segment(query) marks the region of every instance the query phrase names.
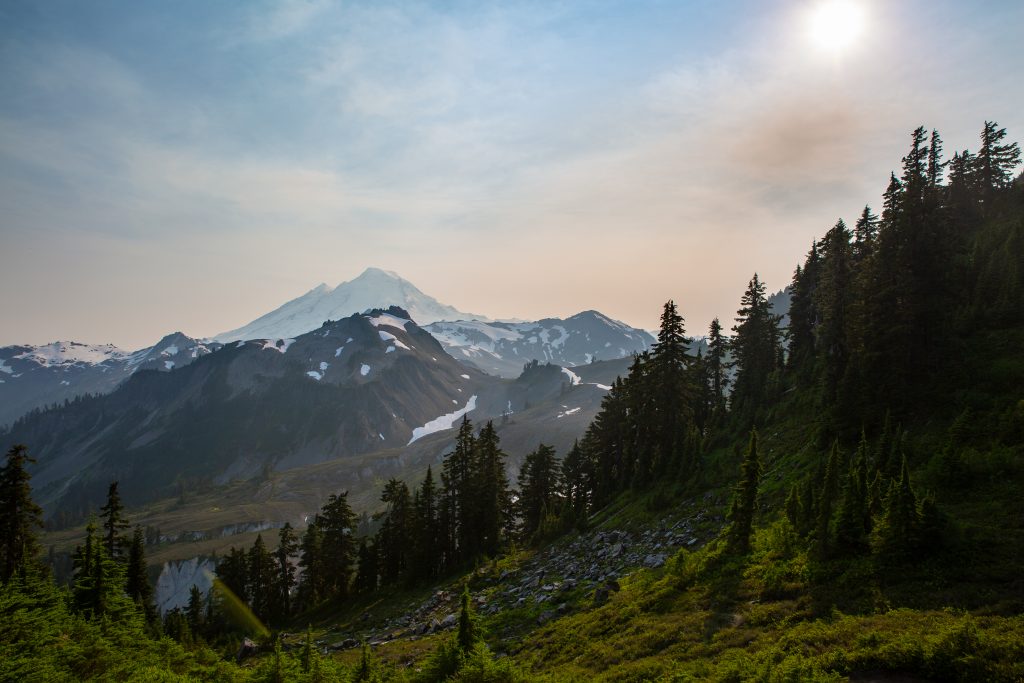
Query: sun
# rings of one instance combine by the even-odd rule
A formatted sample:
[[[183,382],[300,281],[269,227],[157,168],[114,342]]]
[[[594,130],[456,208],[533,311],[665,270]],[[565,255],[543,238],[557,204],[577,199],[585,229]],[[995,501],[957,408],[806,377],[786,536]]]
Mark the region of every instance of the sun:
[[[865,20],[865,12],[861,5],[850,0],[820,0],[812,10],[808,24],[808,29],[811,40],[824,50],[838,54],[850,48],[863,35]]]

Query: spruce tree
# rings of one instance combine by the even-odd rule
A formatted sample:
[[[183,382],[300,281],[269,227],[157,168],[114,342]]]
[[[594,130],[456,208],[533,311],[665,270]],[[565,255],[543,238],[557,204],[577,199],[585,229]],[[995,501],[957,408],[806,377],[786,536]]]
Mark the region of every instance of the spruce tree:
[[[475,440],[470,421],[464,416],[457,435],[455,448],[444,460],[442,479],[443,493],[446,505],[446,525],[451,535],[448,545],[451,556],[446,563],[451,567],[466,561],[476,553],[479,541],[477,509],[479,501],[474,498],[475,452]]]
[[[537,449],[527,455],[521,468],[518,483],[520,497],[518,503],[521,520],[521,536],[529,541],[540,527],[546,514],[555,514],[559,507],[558,495],[561,488],[560,475],[560,466],[552,447],[540,444]]]
[[[815,554],[819,559],[826,559],[832,551],[831,523],[835,506],[835,501],[839,491],[840,454],[838,441],[835,441],[831,449],[825,469],[824,476],[818,498],[818,507],[815,528],[814,546]]]
[[[747,452],[741,464],[741,473],[740,480],[734,489],[734,493],[729,513],[729,526],[727,530],[727,540],[729,551],[738,554],[745,554],[749,550],[754,516],[756,512],[761,472],[761,464],[758,448],[757,430],[752,430]]]
[[[250,597],[250,606],[254,614],[265,623],[271,619],[275,607],[277,583],[276,578],[276,565],[272,555],[266,547],[261,534],[258,535],[248,555],[248,585]]]
[[[149,623],[155,623],[157,614],[153,601],[153,590],[148,577],[145,555],[145,542],[144,531],[140,526],[136,525],[129,548],[126,569],[126,577],[125,592],[137,604]]]
[[[27,447],[19,444],[11,447],[6,455],[6,462],[0,470],[0,579],[4,584],[17,574],[22,575],[31,568],[39,565],[37,559],[41,551],[36,531],[43,526],[41,509],[33,500],[31,495],[30,476],[27,471],[27,464],[34,462],[28,455]]]
[[[377,590],[379,571],[378,555],[376,546],[369,543],[367,537],[362,537],[359,544],[355,585],[356,592],[366,594]]]
[[[323,600],[327,597],[328,568],[325,563],[323,544],[323,533],[317,516],[311,521],[303,535],[300,545],[301,556],[299,563],[303,570],[299,587],[299,594],[304,609],[309,609]]]
[[[468,587],[467,585],[463,590],[460,600],[460,610],[458,622],[456,641],[459,648],[465,655],[472,652],[480,638],[479,630]]]
[[[734,328],[735,335],[731,343],[736,371],[732,398],[734,408],[744,419],[751,420],[768,399],[769,383],[779,366],[779,340],[778,317],[771,313],[767,299],[765,286],[755,272],[741,300],[741,307],[738,311]]]
[[[481,430],[476,440],[474,457],[475,469],[473,480],[478,513],[477,528],[480,535],[477,550],[489,556],[495,556],[501,547],[504,539],[512,530],[514,523],[514,516],[505,465],[506,454],[500,449],[500,441],[492,421],[488,421]]]
[[[323,532],[322,549],[323,560],[326,571],[326,586],[330,597],[347,597],[357,550],[355,543],[354,530],[356,518],[347,501],[348,491],[338,495],[332,494],[322,509],[317,522]]]
[[[405,574],[408,563],[408,554],[412,546],[412,503],[407,485],[399,480],[391,479],[386,483],[380,500],[388,506],[382,516],[383,520],[374,545],[377,550],[380,569],[380,576],[382,584],[392,584],[398,582]]]
[[[1021,160],[1020,148],[1017,142],[1007,145],[1002,142],[1006,136],[1006,128],[999,128],[995,121],[985,121],[981,134],[981,144],[975,160],[975,172],[986,202],[991,202],[995,192],[1008,186],[1012,179],[1014,170]]]
[[[708,370],[713,406],[713,413],[721,413],[725,411],[727,385],[729,381],[726,371],[726,356],[728,352],[728,340],[722,335],[722,327],[717,317],[711,321],[707,342],[708,348],[705,360]]]
[[[572,512],[574,524],[578,526],[586,522],[588,514],[592,488],[592,462],[577,439],[562,462],[563,496],[567,501]]]
[[[190,630],[194,637],[200,636],[205,630],[204,599],[203,595],[197,585],[193,584],[190,589],[188,602],[185,610],[185,614]]]
[[[682,470],[685,475],[691,469],[689,461],[694,454],[685,453],[686,434],[694,421],[694,408],[697,395],[695,382],[690,371],[692,360],[687,351],[690,341],[685,334],[684,321],[673,300],[664,304],[657,341],[652,350],[647,374],[651,412],[646,416],[654,430],[652,448],[645,451],[658,453],[659,457],[637,472],[633,478],[642,485],[668,473]]]
[[[909,557],[916,547],[917,535],[920,523],[916,495],[912,487],[906,458],[903,457],[900,478],[891,485],[886,506],[885,514],[879,529],[879,550],[882,555],[894,560],[901,560]]]
[[[292,610],[291,599],[292,588],[296,585],[295,570],[292,560],[298,552],[299,546],[298,541],[290,523],[286,522],[279,531],[278,546],[274,554],[277,568],[275,593],[277,597],[275,611],[275,619],[284,619],[291,615]]]
[[[439,512],[439,502],[431,467],[428,466],[424,479],[414,497],[414,526],[412,540],[413,563],[411,567],[413,579],[418,581],[431,578],[437,575],[441,568],[442,542]]]
[[[131,526],[124,516],[124,507],[118,491],[118,482],[114,481],[109,485],[106,504],[100,508],[101,513],[102,525],[104,532],[104,545],[108,556],[117,561],[122,558],[124,549],[127,544],[127,539],[122,532]]]

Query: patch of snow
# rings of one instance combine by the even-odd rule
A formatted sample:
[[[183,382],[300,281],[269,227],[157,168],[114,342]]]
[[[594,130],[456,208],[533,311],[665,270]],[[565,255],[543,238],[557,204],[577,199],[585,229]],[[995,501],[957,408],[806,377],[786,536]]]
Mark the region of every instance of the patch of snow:
[[[324,372],[328,369],[329,365],[326,361],[321,361],[319,365],[320,371]]]
[[[385,342],[392,341],[397,338],[392,334],[383,330],[378,330],[378,333],[381,340]]]
[[[62,385],[66,386],[70,386],[70,381],[64,380],[63,380],[59,383]]]
[[[406,325],[410,322],[410,320],[397,317],[388,313],[379,313],[373,317],[369,318],[369,322],[375,327],[392,327],[404,330]]]
[[[242,341],[238,341],[236,345],[236,348],[240,348],[244,346],[246,342],[243,339]]]
[[[287,352],[288,348],[295,342],[295,338],[289,338],[287,339],[265,340],[262,347],[263,351],[268,349],[277,351],[283,354]]]
[[[0,359],[0,371],[10,375],[13,374],[13,368],[6,365],[4,359]]]
[[[384,442],[385,438],[382,433],[379,433],[379,437],[382,442],[383,440]]]
[[[569,377],[572,387],[581,384],[581,379],[578,375],[567,368],[563,367],[562,366],[561,371]]]
[[[386,348],[385,353],[390,353],[396,351],[395,346],[391,345],[390,345]]]
[[[322,376],[321,372],[315,371],[307,371],[306,374],[310,377],[318,381],[322,380]]]
[[[175,366],[175,362],[174,361],[166,360],[168,361],[164,361],[165,370],[171,371]]]
[[[557,418],[561,418],[565,416],[569,416],[577,413],[582,409],[579,407],[574,407],[576,408],[568,409],[563,412],[558,413]]]
[[[397,339],[394,340],[394,345],[405,350],[409,351],[413,350],[412,349],[401,341]]]
[[[161,354],[172,355],[176,355],[179,353],[179,349],[176,345],[172,344],[164,349]]]
[[[367,376],[371,370],[370,366],[366,364],[362,364],[360,370],[360,374],[363,376]]]
[[[598,388],[607,391],[611,391],[612,387],[610,386],[598,383],[589,383]]]
[[[461,377],[468,380],[471,377],[467,374],[461,374],[460,377]]]
[[[28,360],[45,367],[49,367],[65,365],[97,365],[112,359],[126,359],[132,355],[112,345],[90,345],[72,341],[66,342],[57,342],[37,347],[13,357],[22,360]]]
[[[457,420],[475,409],[476,405],[477,396],[473,395],[462,409],[456,411],[439,417],[426,423],[425,425],[414,429],[409,444],[410,444],[427,435],[450,429]]]
[[[343,351],[345,347],[343,346],[342,346],[337,348],[335,352],[335,356],[336,358],[340,356]]]

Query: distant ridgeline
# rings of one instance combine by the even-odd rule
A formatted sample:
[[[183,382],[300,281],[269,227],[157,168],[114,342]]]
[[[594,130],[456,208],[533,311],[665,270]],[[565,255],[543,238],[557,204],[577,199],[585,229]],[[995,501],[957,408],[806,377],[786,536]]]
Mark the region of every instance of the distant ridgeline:
[[[227,649],[241,633],[305,623],[314,609],[319,620],[369,593],[435,582],[516,547],[539,545],[586,527],[611,504],[669,510],[692,495],[733,486],[727,524],[718,539],[696,552],[679,551],[658,583],[621,587],[628,599],[611,632],[637,635],[637,652],[643,651],[643,629],[666,612],[645,596],[692,605],[707,630],[721,610],[732,628],[762,629],[741,640],[753,659],[761,648],[782,647],[778,632],[805,622],[825,633],[846,614],[865,619],[901,606],[907,625],[947,607],[986,612],[986,620],[962,623],[955,635],[908,650],[885,648],[879,631],[825,657],[814,647],[773,653],[744,669],[714,657],[724,639],[706,637],[699,648],[662,660],[649,653],[633,679],[685,676],[735,680],[786,674],[792,680],[836,680],[862,670],[892,671],[939,680],[1015,680],[1022,676],[1020,571],[1024,548],[1018,511],[1024,485],[1024,180],[1012,178],[1021,154],[995,123],[985,122],[978,152],[958,151],[946,162],[938,132],[915,129],[899,175],[892,173],[878,215],[866,206],[851,229],[840,219],[811,249],[793,276],[788,326],[773,312],[758,274],[751,277],[728,336],[716,318],[698,355],[692,355],[682,316],[672,300],[665,304],[657,339],[610,388],[586,433],[562,458],[542,443],[526,457],[514,487],[509,481],[498,433],[490,422],[477,431],[465,418],[436,482],[432,469],[413,487],[394,478],[385,485],[375,534],[360,536],[346,493],[331,496],[305,530],[281,529],[276,551],[259,538],[250,549],[233,549],[217,566],[219,581],[208,599],[196,592],[187,609],[169,612],[163,630],[177,640],[171,659],[139,658],[178,673],[210,665],[205,647]],[[133,624],[152,612],[140,587],[124,588],[124,576],[135,576],[108,501],[103,534],[91,530],[78,554],[72,599],[55,609],[44,580],[31,581],[39,556],[33,529],[39,513],[28,501],[23,451],[11,450],[3,476],[5,515],[3,608],[19,605],[52,628],[3,631],[6,652],[31,652],[63,676],[81,676],[86,664],[47,650],[69,629],[87,629],[90,638],[105,639],[95,624]],[[445,680],[463,670],[469,680],[529,680],[514,667],[528,661],[535,673],[551,662],[551,677],[603,673],[598,655],[561,663],[558,654],[610,636],[607,621],[591,625],[584,605],[571,628],[547,627],[533,645],[496,666],[480,639],[501,647],[500,638],[480,636],[467,592],[456,635],[422,657],[413,680]],[[262,663],[312,681],[309,647],[292,653],[277,652]],[[745,626],[733,614],[761,602],[776,615]],[[95,655],[91,671],[123,672],[112,655]],[[158,647],[142,629],[133,632],[141,653]],[[374,677],[396,680],[405,673],[375,664]],[[632,649],[615,647],[615,666],[628,667]],[[657,637],[657,650],[676,647],[683,635]],[[352,676],[371,675],[367,650]],[[0,664],[0,678],[17,670],[10,660]],[[238,621],[239,602],[256,621]],[[770,646],[753,638],[768,631]]]

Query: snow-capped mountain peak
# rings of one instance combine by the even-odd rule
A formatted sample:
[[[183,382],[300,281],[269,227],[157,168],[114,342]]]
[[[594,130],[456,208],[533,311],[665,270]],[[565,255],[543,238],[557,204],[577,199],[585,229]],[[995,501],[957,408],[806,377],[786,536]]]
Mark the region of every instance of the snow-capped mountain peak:
[[[421,325],[441,320],[472,319],[487,319],[480,316],[459,311],[420,291],[417,287],[394,272],[371,267],[352,280],[333,287],[322,284],[242,327],[215,336],[218,341],[225,342],[252,339],[294,337],[317,328],[326,320],[337,320],[372,309],[386,309],[394,305],[406,310],[414,321]]]

